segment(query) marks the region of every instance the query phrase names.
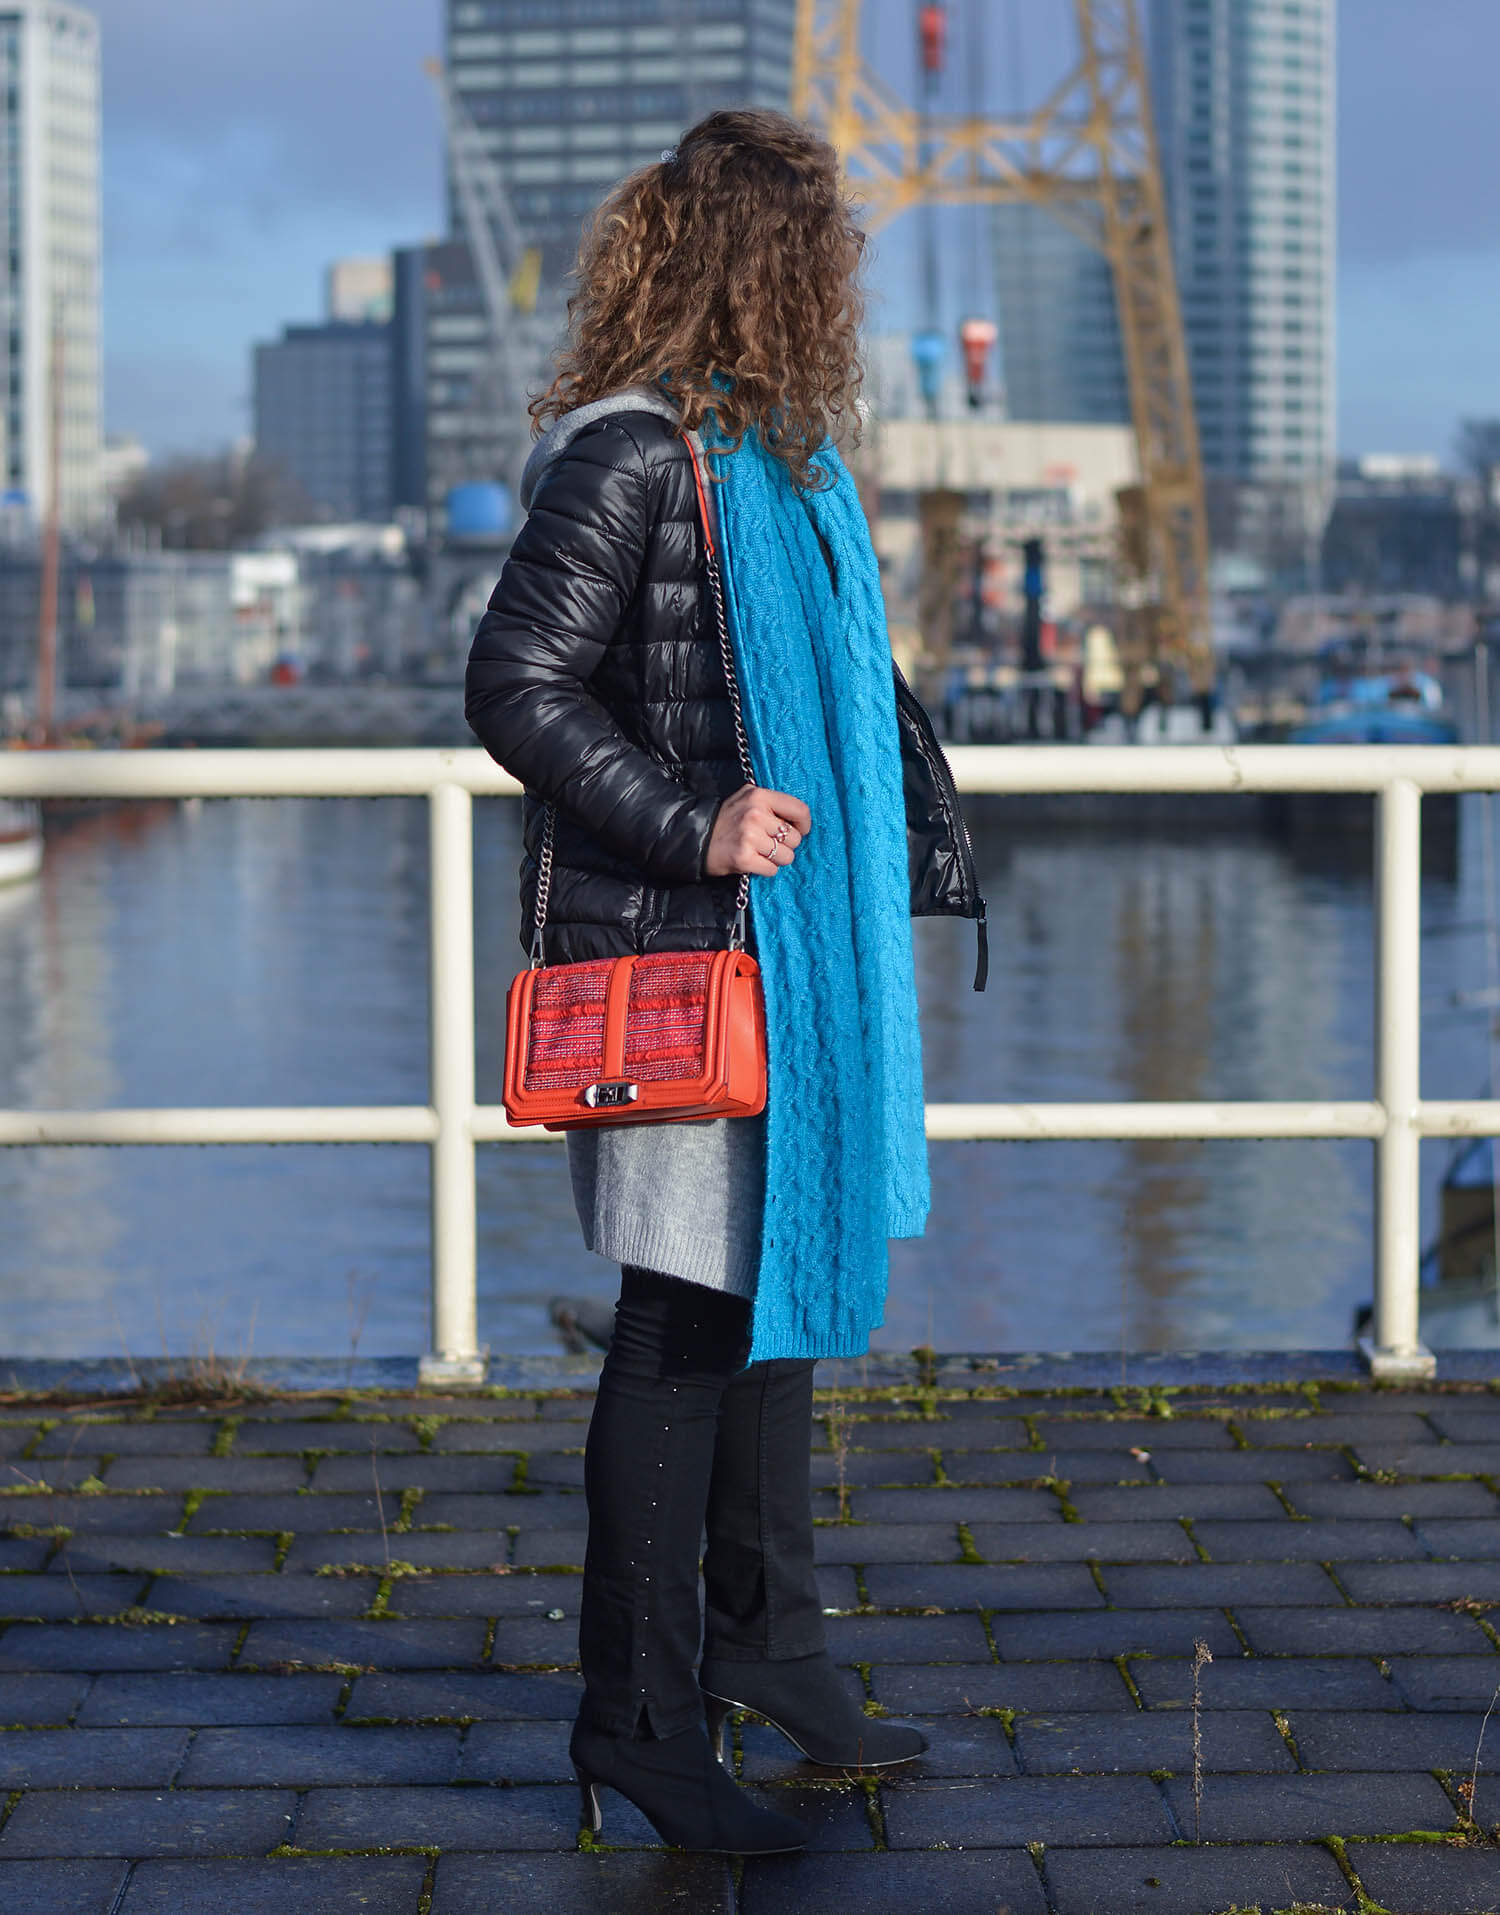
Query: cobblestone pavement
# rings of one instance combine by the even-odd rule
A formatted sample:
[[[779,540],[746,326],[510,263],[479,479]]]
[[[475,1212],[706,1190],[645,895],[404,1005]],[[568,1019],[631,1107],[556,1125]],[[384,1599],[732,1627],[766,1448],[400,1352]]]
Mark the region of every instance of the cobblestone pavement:
[[[741,1724],[735,1753],[743,1780],[802,1815],[814,1830],[806,1856],[740,1865],[666,1853],[623,1798],[605,1797],[604,1854],[581,1852],[565,1742],[579,1687],[574,1662],[587,1393],[270,1399],[206,1408],[0,1406],[0,1886],[3,1915],[543,1915],[554,1912],[818,1915],[1199,1915],[1247,1907],[1460,1915],[1499,1909],[1500,1709],[1483,1743],[1473,1824],[1468,1793],[1486,1711],[1500,1683],[1500,1392],[1312,1387],[1007,1395],[922,1388],[821,1399],[816,1455],[820,1556],[833,1653],[867,1706],[920,1720],[932,1751],[906,1773],[876,1782],[808,1768],[765,1726]]]

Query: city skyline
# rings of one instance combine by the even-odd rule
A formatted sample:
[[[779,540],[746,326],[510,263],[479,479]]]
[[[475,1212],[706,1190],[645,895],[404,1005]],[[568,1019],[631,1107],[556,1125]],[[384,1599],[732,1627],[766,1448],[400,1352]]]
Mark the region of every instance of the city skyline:
[[[137,433],[157,452],[212,446],[248,429],[249,344],[318,313],[321,273],[338,254],[380,251],[441,232],[445,216],[438,109],[419,62],[442,43],[440,9],[386,1],[371,34],[371,7],[329,0],[310,17],[279,0],[239,1],[186,14],[170,0],[94,0],[104,28],[106,399],[111,430]],[[1427,450],[1449,459],[1458,418],[1500,411],[1500,354],[1484,316],[1500,289],[1500,244],[1487,228],[1480,191],[1489,137],[1485,49],[1500,53],[1500,18],[1480,0],[1451,0],[1424,15],[1419,35],[1402,0],[1359,0],[1357,16],[1342,5],[1339,57],[1339,452]],[[915,221],[903,221],[876,238],[872,328],[897,329],[913,319],[903,295]],[[882,8],[876,39],[887,69],[905,44],[898,10]]]

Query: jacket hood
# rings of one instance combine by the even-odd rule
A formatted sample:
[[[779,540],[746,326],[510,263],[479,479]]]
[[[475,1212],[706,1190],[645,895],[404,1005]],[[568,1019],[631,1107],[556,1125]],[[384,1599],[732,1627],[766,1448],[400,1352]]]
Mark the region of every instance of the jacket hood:
[[[658,390],[643,384],[624,388],[574,408],[559,417],[535,443],[524,465],[518,491],[520,506],[529,511],[534,493],[546,470],[563,452],[580,431],[598,420],[616,413],[647,411],[677,426],[680,417],[678,409]]]

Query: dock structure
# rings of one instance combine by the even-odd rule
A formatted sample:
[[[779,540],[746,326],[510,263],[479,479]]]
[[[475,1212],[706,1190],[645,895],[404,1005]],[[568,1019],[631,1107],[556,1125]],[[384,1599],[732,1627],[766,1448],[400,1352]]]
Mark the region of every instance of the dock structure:
[[[1200,1915],[1257,1908],[1457,1915],[1500,1908],[1500,1634],[1500,1385],[1380,1385],[1288,1357],[1280,1380],[1222,1384],[1161,1385],[1067,1388],[1068,1370],[995,1360],[844,1367],[822,1379],[815,1443],[819,1555],[831,1651],[867,1709],[919,1720],[931,1751],[903,1772],[864,1778],[810,1768],[768,1727],[744,1720],[733,1738],[739,1778],[812,1826],[808,1854],[744,1863],[670,1853],[622,1797],[606,1796],[602,1854],[581,1843],[566,1742],[580,1687],[575,1661],[589,1380],[574,1365],[512,1391],[253,1393],[195,1405],[170,1393],[69,1404],[11,1391],[0,1410],[0,1906],[10,1915],[284,1915],[693,1910],[694,1914]]]

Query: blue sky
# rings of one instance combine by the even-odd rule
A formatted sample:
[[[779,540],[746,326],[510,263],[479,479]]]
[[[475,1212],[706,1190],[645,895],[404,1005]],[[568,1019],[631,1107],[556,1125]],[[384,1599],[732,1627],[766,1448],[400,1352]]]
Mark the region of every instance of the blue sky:
[[[104,30],[105,317],[107,408],[110,429],[138,434],[155,452],[216,446],[249,428],[249,346],[289,322],[319,316],[322,266],[337,255],[376,252],[438,232],[442,220],[440,129],[422,58],[440,49],[440,0],[92,0]],[[1459,417],[1500,414],[1500,220],[1495,211],[1495,86],[1500,67],[1500,0],[1340,0],[1339,328],[1341,449],[1449,452]],[[1044,82],[1065,0],[990,0],[996,73],[1004,50],[1021,50],[1028,93]],[[895,227],[875,247],[876,317],[903,324],[907,248]],[[888,0],[865,0],[879,10],[882,65],[903,54],[911,11]]]

